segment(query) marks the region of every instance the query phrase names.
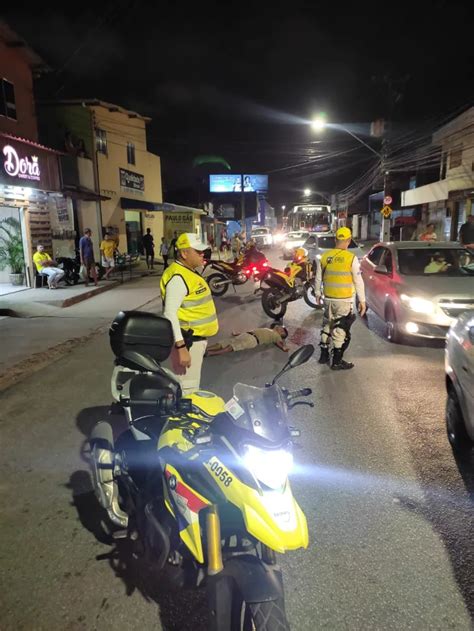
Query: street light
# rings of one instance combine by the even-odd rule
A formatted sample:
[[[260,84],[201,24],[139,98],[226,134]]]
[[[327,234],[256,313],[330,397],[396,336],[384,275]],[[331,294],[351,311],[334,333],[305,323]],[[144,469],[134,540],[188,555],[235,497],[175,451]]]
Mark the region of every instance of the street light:
[[[355,134],[348,129],[342,125],[338,124],[329,124],[323,116],[319,115],[320,116],[315,117],[311,123],[311,128],[315,131],[319,132],[329,127],[334,129],[341,130],[347,133],[365,147],[380,158],[383,156]]]
[[[309,197],[310,196],[312,192],[311,189],[307,188],[305,188],[303,192],[305,197]]]
[[[286,205],[282,205],[281,207],[282,211],[285,211],[286,209]]]

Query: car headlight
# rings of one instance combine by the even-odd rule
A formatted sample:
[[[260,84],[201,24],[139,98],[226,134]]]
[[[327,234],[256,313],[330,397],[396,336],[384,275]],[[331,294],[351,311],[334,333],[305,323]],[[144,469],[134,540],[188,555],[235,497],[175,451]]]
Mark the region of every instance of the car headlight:
[[[244,447],[243,460],[245,465],[253,474],[256,478],[268,487],[275,490],[281,488],[285,483],[293,465],[293,454],[289,451],[285,449],[268,450],[257,447],[253,445],[247,445]]]
[[[400,297],[403,302],[413,311],[418,313],[429,314],[433,312],[435,308],[435,306],[432,301],[420,297],[414,296],[409,296],[403,293]]]
[[[316,257],[316,258],[320,260],[322,257],[322,255],[321,254],[317,254]]]
[[[284,237],[285,236],[281,234],[277,234],[273,236],[273,240],[278,243],[283,241]]]

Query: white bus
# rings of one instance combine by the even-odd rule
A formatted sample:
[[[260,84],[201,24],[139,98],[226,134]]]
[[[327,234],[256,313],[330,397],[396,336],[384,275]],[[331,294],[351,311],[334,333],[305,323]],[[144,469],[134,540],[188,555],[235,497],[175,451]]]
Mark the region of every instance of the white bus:
[[[317,232],[332,232],[336,227],[337,220],[335,214],[331,210],[331,205],[320,205],[306,204],[304,205],[295,205],[288,214],[287,221],[287,225],[288,229],[293,231],[302,230]]]

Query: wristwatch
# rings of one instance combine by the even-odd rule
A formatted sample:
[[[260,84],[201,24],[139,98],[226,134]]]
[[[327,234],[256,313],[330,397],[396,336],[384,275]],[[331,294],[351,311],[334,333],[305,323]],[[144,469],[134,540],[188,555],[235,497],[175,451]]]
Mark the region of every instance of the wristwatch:
[[[178,349],[186,348],[186,345],[184,341],[180,341],[182,342],[175,342],[175,348]]]

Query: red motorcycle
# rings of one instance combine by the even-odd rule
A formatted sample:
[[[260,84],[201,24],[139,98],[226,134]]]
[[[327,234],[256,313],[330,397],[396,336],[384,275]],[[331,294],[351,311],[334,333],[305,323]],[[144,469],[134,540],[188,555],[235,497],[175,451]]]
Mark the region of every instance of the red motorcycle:
[[[232,263],[221,261],[210,260],[210,258],[206,258],[204,271],[209,268],[216,271],[206,277],[210,289],[213,296],[222,296],[227,292],[230,285],[235,286],[244,284],[251,278],[258,282],[269,269],[270,265],[264,254],[263,254],[255,248],[250,248],[241,255]]]

